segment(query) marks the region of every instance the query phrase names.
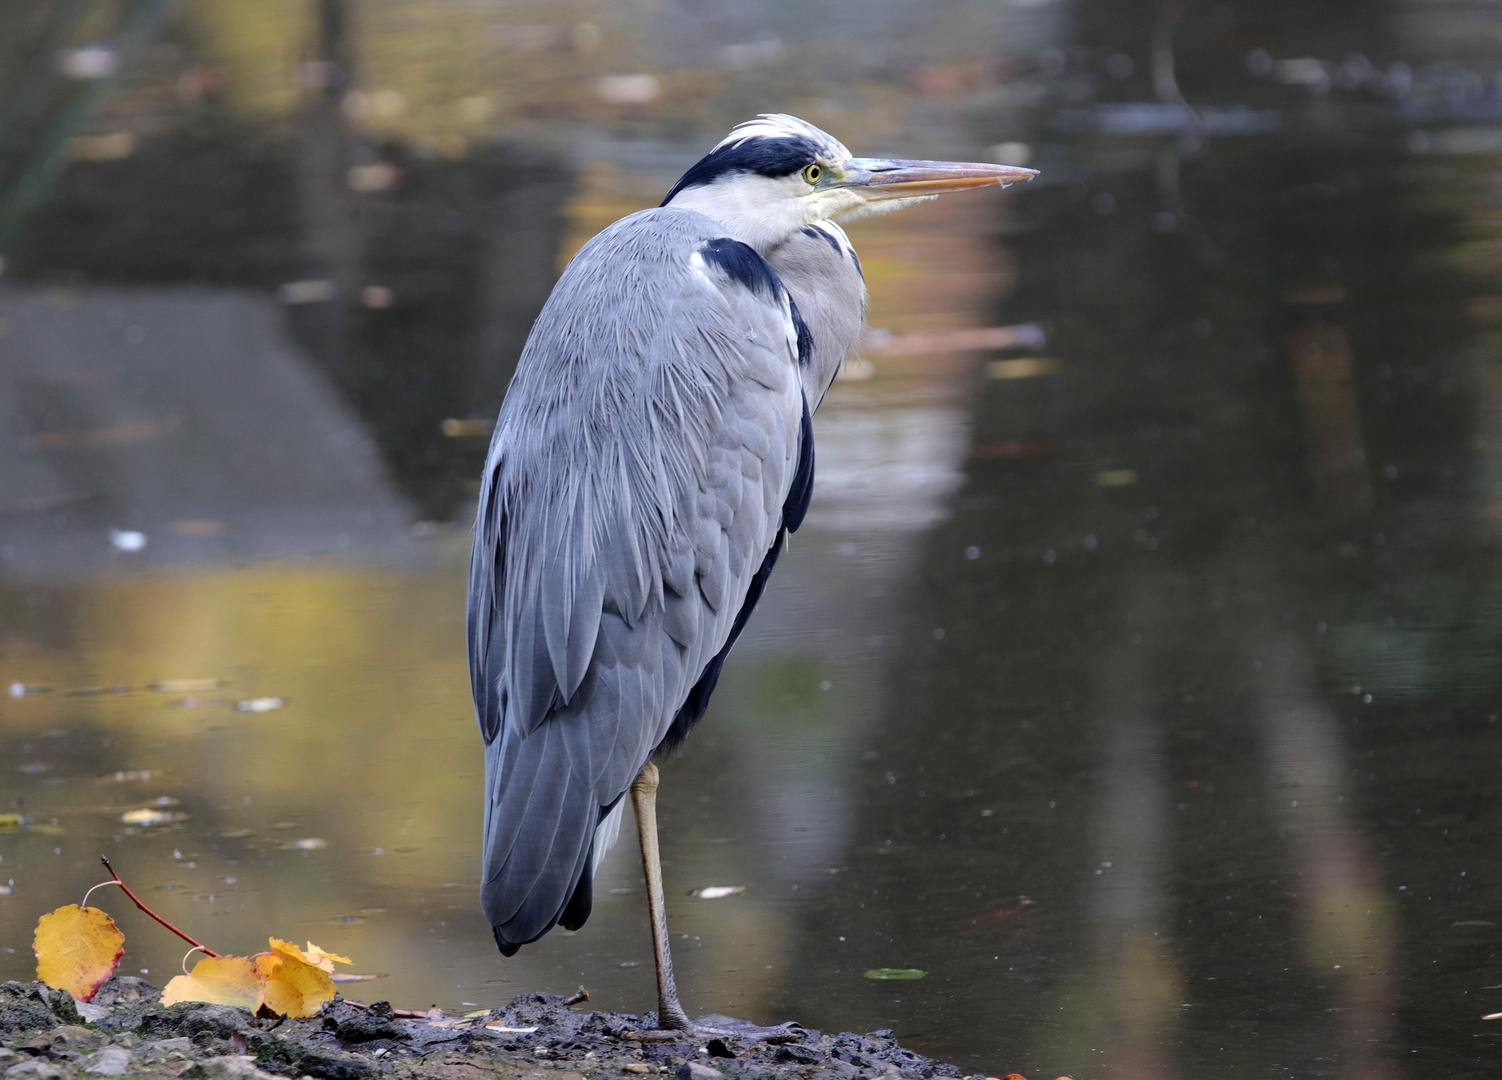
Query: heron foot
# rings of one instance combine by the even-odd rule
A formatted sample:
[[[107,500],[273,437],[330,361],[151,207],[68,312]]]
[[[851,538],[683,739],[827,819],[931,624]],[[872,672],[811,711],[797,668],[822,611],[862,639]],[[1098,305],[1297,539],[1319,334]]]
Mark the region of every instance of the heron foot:
[[[794,1021],[768,1027],[718,1014],[708,1014],[688,1022],[687,1027],[642,1029],[627,1037],[644,1042],[674,1042],[689,1039],[730,1037],[755,1042],[774,1044],[800,1041],[807,1036],[807,1031]]]

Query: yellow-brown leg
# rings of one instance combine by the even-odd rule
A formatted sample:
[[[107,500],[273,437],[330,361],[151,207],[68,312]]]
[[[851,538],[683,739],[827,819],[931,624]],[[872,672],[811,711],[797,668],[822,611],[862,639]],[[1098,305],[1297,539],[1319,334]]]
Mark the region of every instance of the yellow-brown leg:
[[[663,890],[654,801],[660,779],[655,763],[648,761],[630,789],[637,820],[647,891],[655,956],[658,993],[658,1029],[688,1032],[694,1030],[678,999],[674,977],[666,922],[665,899]]]

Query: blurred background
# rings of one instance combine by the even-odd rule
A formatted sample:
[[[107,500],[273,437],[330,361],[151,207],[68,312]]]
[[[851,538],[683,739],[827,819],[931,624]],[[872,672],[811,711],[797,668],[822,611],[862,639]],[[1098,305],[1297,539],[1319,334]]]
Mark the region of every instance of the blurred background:
[[[629,842],[606,861],[591,923],[501,959],[476,904],[482,761],[465,679],[462,612],[469,523],[487,436],[528,327],[570,253],[614,218],[651,204],[736,121],[787,110],[827,128],[856,152],[1029,164],[1043,175],[1005,193],[960,195],[851,228],[871,285],[870,332],[818,414],[819,470],[813,508],[687,750],[667,764],[660,813],[680,986],[689,1010],[860,1031],[891,1027],[907,1046],[975,1072],[1106,1078],[1494,1076],[1502,1028],[1502,875],[1502,12],[1486,0],[1166,0],[6,0],[0,19],[0,978],[31,979],[34,919],[101,880],[100,852],[160,911],[220,951],[255,951],[269,934],[318,942],[380,978],[350,996],[460,1009],[587,985],[595,1006],[641,1012],[655,1004],[640,864]],[[129,937],[123,970],[165,984],[182,949],[117,896],[95,893]],[[871,980],[877,968],[922,969],[922,980]]]

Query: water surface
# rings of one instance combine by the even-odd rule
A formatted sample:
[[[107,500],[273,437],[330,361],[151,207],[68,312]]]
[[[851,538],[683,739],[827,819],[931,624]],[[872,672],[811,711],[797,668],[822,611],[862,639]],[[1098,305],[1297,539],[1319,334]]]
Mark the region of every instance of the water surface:
[[[1025,190],[954,198],[851,229],[871,282],[873,338],[819,411],[815,501],[693,739],[665,768],[660,813],[678,980],[689,1008],[858,1031],[890,1027],[912,1048],[992,1076],[1491,1076],[1502,991],[1498,860],[1502,279],[1498,256],[1499,95],[1473,9],[1221,7],[1184,16],[1176,74],[1198,118],[1163,100],[1149,64],[1157,5],[942,5],[920,35],[899,5],[883,5],[865,28],[781,9],[626,13],[592,50],[584,10],[458,40],[478,11],[385,3],[367,31],[363,98],[298,115],[295,77],[215,91],[207,73],[162,53],[90,123],[137,139],[125,157],[76,153],[10,245],[0,320],[0,793],[22,823],[0,831],[0,977],[30,978],[33,920],[101,880],[101,852],[163,913],[219,950],[254,951],[269,934],[316,942],[382,978],[350,992],[412,1006],[474,1007],[585,984],[599,1007],[642,1011],[655,1003],[639,860],[628,842],[605,860],[590,924],[500,959],[476,904],[481,761],[464,672],[462,605],[474,478],[510,358],[561,259],[614,217],[653,203],[705,140],[683,136],[692,112],[786,106],[827,122],[857,150],[1031,157],[1044,176]],[[544,115],[543,95],[655,63],[660,103]],[[124,968],[163,983],[180,965],[178,943],[101,890],[129,938]],[[475,41],[515,53],[495,118],[476,105]],[[431,58],[450,58],[457,106],[432,89]],[[978,349],[962,332],[1002,327],[1011,345]],[[920,968],[922,980],[868,980],[878,968]],[[688,895],[716,884],[746,887],[723,900]],[[367,126],[347,146],[335,113]]]

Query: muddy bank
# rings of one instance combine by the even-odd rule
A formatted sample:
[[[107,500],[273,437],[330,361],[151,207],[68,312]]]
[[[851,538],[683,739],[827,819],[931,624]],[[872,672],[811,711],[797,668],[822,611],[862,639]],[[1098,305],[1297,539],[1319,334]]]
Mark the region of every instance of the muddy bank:
[[[958,1067],[928,1060],[899,1046],[888,1032],[829,1035],[798,1028],[792,1041],[770,1045],[730,1037],[658,1043],[632,1037],[653,1026],[654,1017],[591,1011],[552,994],[526,994],[481,1016],[414,1019],[396,1016],[384,1001],[362,1009],[338,998],[310,1020],[260,1018],[239,1007],[190,1003],[162,1007],[158,988],[134,977],[116,977],[104,986],[89,1005],[39,983],[0,983],[0,1073],[8,1080],[90,1080],[97,1077],[141,1077],[150,1080],[299,1080],[373,1080],[386,1076],[414,1080],[583,1080],[668,1074],[683,1080],[926,1080],[963,1077]]]

